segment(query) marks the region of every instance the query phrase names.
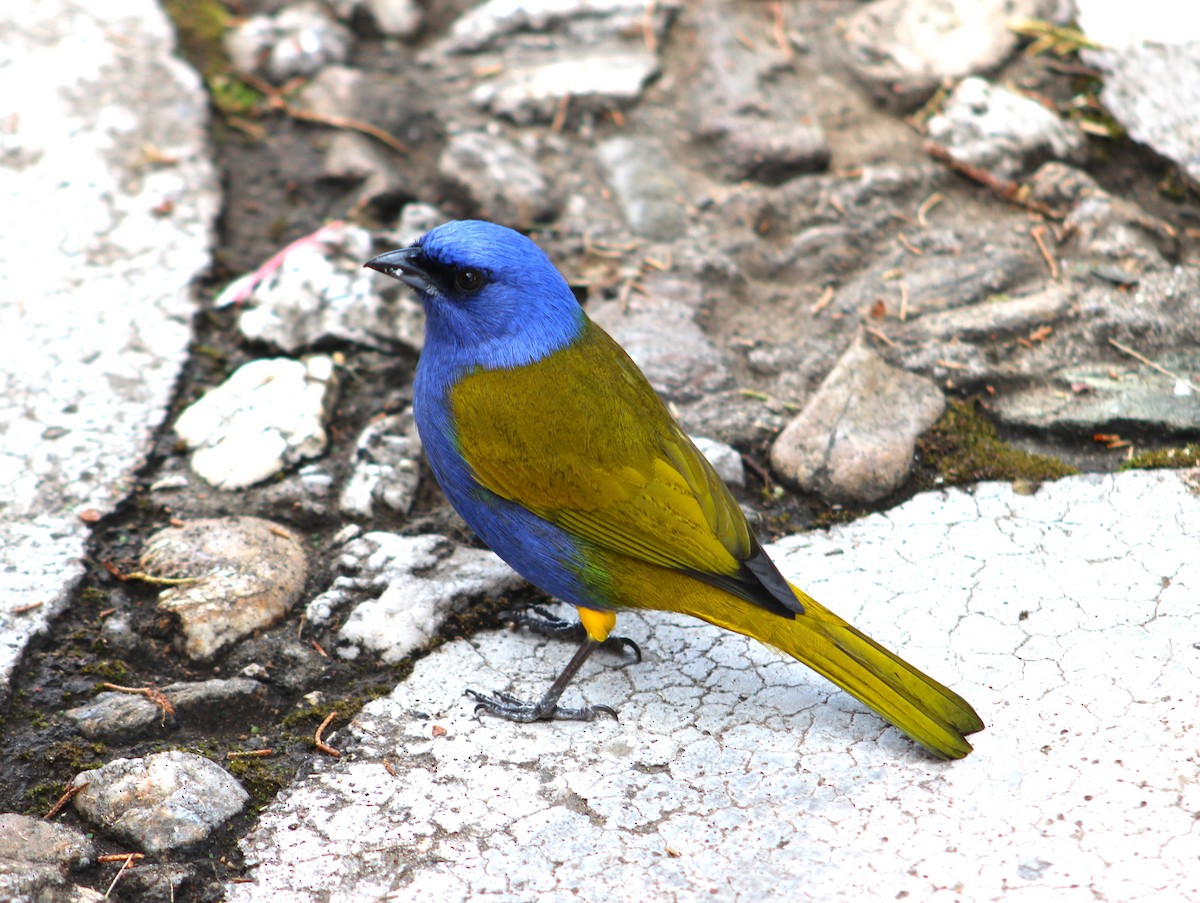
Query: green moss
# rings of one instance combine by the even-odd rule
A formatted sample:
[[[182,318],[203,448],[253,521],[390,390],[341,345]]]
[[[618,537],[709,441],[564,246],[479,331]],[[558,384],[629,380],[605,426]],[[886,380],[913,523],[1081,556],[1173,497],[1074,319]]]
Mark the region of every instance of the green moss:
[[[294,765],[282,760],[272,761],[266,758],[248,757],[240,757],[223,762],[224,767],[241,782],[256,806],[261,807],[273,800],[283,788],[287,786],[295,770]]]
[[[1171,468],[1184,468],[1200,466],[1200,444],[1190,444],[1185,447],[1171,447],[1138,453],[1120,466],[1119,471]]]
[[[62,795],[66,788],[64,784],[57,782],[45,782],[30,787],[24,793],[22,799],[23,814],[30,817],[40,818],[46,815]]]
[[[100,678],[106,682],[123,684],[128,680],[130,673],[128,667],[124,662],[117,659],[103,659],[85,664],[81,668],[82,673]]]
[[[93,587],[86,587],[81,591],[80,596],[81,601],[90,605],[95,605],[102,608],[107,606],[110,598],[108,593],[97,588]]]
[[[102,763],[107,748],[104,743],[73,740],[60,742],[50,746],[45,755],[46,763],[56,770],[61,769],[75,772],[95,767]]]
[[[941,419],[916,445],[926,471],[921,481],[924,489],[936,485],[951,485],[991,480],[1010,481],[1039,481],[1056,479],[1077,473],[1077,469],[1053,457],[1022,451],[1002,442],[998,437],[995,426],[979,409],[974,401],[952,401]]]
[[[229,26],[230,14],[224,5],[216,0],[165,0],[164,6],[174,25],[182,54],[198,69],[207,84],[215,106],[224,114],[243,115],[252,110],[262,99],[262,94],[246,84],[234,74],[222,40]]]

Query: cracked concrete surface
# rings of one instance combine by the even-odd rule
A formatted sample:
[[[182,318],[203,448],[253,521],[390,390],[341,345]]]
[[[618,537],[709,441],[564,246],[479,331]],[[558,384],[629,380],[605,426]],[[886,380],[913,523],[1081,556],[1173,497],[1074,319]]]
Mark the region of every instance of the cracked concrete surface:
[[[187,355],[193,306],[189,281],[208,266],[212,224],[218,211],[217,180],[206,148],[207,98],[194,71],[173,56],[172,30],[160,8],[149,0],[80,4],[64,0],[40,0],[12,16],[0,14],[0,96],[5,99],[0,141],[0,401],[0,700],[7,695],[8,679],[30,637],[44,631],[66,604],[68,591],[80,575],[89,524],[122,501],[163,417]]]
[[[1160,472],[1071,478],[1023,496],[1002,483],[920,496],[898,508],[825,533],[791,537],[772,548],[784,573],[876,637],[966,695],[988,723],[969,758],[951,765],[931,761],[895,730],[802,667],[749,640],[674,615],[622,616],[618,628],[641,643],[646,660],[625,667],[597,655],[566,699],[619,704],[621,722],[518,725],[474,718],[464,687],[538,695],[570,655],[570,647],[521,633],[492,633],[445,645],[418,663],[412,676],[332,738],[345,757],[324,760],[273,803],[243,844],[256,882],[228,885],[230,903],[270,900],[465,899],[756,899],[1081,900],[1200,899],[1197,724],[1200,677],[1200,502],[1178,473]]]

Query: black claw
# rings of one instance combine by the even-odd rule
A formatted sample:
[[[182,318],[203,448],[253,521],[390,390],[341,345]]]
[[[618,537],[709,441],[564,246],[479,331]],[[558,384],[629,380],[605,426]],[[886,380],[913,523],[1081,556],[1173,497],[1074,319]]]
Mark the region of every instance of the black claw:
[[[474,711],[476,717],[482,712],[520,723],[530,723],[535,721],[556,720],[592,721],[600,713],[607,714],[619,721],[616,710],[607,705],[585,706],[575,708],[524,701],[502,691],[495,691],[489,696],[467,688],[463,694],[477,701]]]

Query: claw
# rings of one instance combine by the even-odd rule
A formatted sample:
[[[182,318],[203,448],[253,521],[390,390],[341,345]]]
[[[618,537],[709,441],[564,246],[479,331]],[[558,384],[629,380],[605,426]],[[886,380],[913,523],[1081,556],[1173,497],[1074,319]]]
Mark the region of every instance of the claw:
[[[482,711],[512,721],[522,723],[530,723],[534,721],[555,720],[592,721],[600,714],[610,715],[615,720],[619,720],[616,710],[606,705],[584,706],[576,708],[555,705],[552,701],[548,706],[545,699],[539,703],[524,701],[504,692],[496,691],[489,696],[468,688],[464,694],[477,701],[473,714],[477,715]]]

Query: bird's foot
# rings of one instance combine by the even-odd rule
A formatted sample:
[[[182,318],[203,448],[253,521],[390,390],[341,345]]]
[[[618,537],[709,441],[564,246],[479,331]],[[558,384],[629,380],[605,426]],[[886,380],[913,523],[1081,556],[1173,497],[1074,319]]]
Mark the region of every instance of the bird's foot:
[[[476,701],[475,713],[485,712],[514,722],[527,723],[546,720],[593,721],[599,714],[607,714],[619,721],[616,710],[606,705],[585,706],[576,708],[561,706],[552,701],[543,700],[537,703],[521,700],[507,693],[496,691],[489,696],[469,689],[464,693]]]
[[[515,624],[525,627],[541,635],[553,638],[581,642],[587,635],[582,623],[569,621],[558,617],[541,607],[536,606],[527,611],[501,611],[500,617]],[[631,652],[635,663],[640,663],[642,659],[640,648],[632,639],[620,636],[609,636],[601,643],[599,648],[622,655],[627,651]]]

